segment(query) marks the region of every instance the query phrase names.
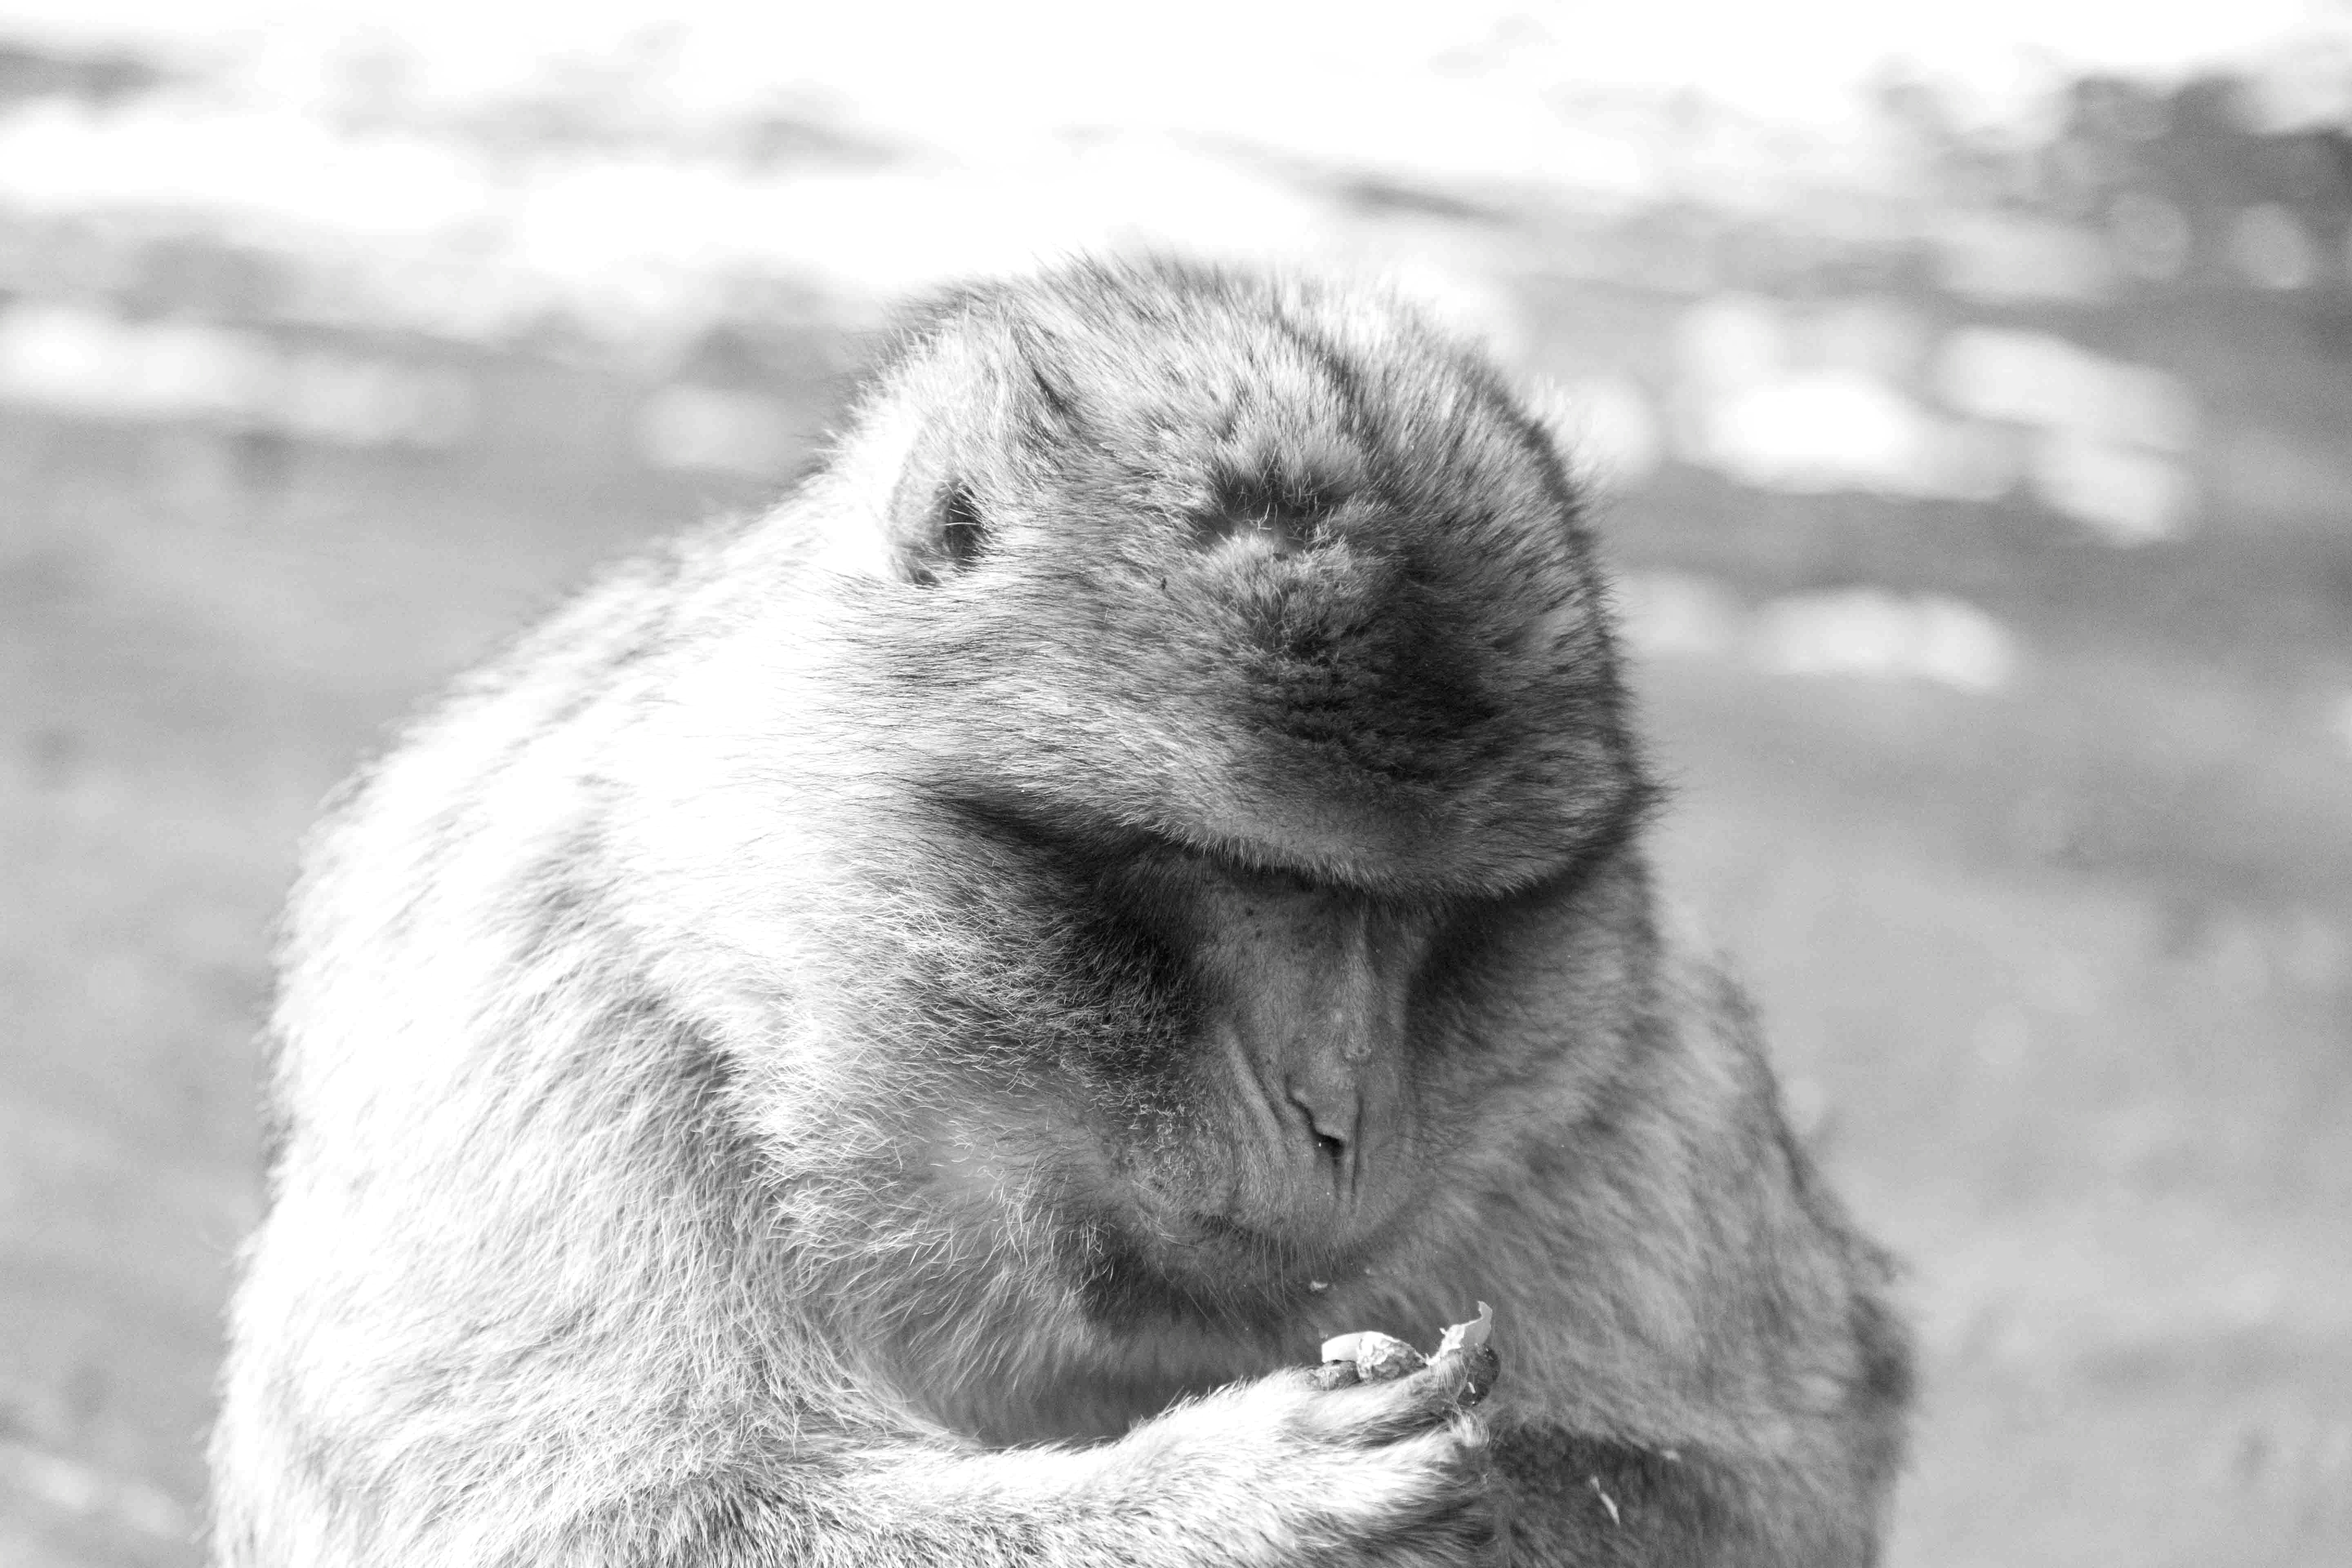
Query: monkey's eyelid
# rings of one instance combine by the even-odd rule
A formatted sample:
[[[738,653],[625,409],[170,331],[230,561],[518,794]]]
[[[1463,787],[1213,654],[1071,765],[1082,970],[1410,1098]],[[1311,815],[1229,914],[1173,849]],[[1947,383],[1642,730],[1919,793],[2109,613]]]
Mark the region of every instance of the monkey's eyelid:
[[[1109,866],[1124,863],[1153,841],[1150,834],[1108,820],[1074,820],[994,795],[949,788],[933,790],[931,799],[944,814],[983,835],[1063,860]]]
[[[1435,914],[1442,921],[1471,921],[1551,901],[1572,889],[1601,857],[1582,855],[1540,870],[1523,882],[1498,889],[1409,889],[1366,886],[1316,875],[1307,868],[1251,857],[1238,846],[1205,844],[1115,819],[1077,816],[989,793],[943,787],[931,795],[940,810],[976,831],[1066,867],[1087,868],[1101,876],[1116,876],[1151,856],[1267,895],[1318,893],[1352,897],[1406,916]]]
[[[1096,866],[1107,872],[1127,869],[1150,856],[1203,871],[1228,882],[1258,885],[1268,892],[1344,891],[1370,897],[1360,889],[1341,887],[1292,867],[1252,860],[1218,847],[1202,845],[1152,829],[1109,819],[1077,819],[1039,810],[1026,803],[953,790],[938,792],[933,797],[947,814],[989,836],[1067,863]]]
[[[1445,919],[1464,921],[1507,915],[1514,910],[1550,904],[1570,895],[1607,856],[1587,854],[1577,857],[1506,888],[1482,891],[1457,891],[1440,896],[1438,904]]]

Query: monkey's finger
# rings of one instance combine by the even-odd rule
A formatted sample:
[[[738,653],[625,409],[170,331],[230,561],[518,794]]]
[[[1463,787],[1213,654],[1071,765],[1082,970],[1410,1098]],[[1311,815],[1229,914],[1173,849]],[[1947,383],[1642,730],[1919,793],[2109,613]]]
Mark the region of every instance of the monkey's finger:
[[[1334,1360],[1307,1370],[1307,1376],[1312,1386],[1319,1392],[1331,1392],[1353,1386],[1363,1380],[1355,1362],[1349,1360]]]
[[[1465,1408],[1461,1394],[1470,1372],[1461,1357],[1454,1356],[1406,1375],[1389,1381],[1367,1381],[1339,1388],[1329,1398],[1318,1402],[1312,1418],[1317,1428],[1330,1440],[1367,1445],[1390,1443],[1446,1423]]]
[[[1466,1345],[1444,1352],[1433,1360],[1433,1366],[1443,1361],[1457,1361],[1463,1368],[1463,1382],[1457,1400],[1465,1407],[1478,1405],[1489,1393],[1499,1376],[1500,1368],[1499,1356],[1489,1343],[1472,1346]]]
[[[1405,1380],[1416,1385],[1418,1396],[1429,1406],[1444,1411],[1469,1409],[1483,1401],[1499,1375],[1499,1357],[1489,1345],[1454,1347],[1431,1358],[1426,1366]]]
[[[1449,1405],[1463,1405],[1473,1379],[1474,1366],[1472,1357],[1465,1351],[1454,1350],[1433,1358],[1419,1377],[1427,1383],[1430,1391],[1427,1397]]]

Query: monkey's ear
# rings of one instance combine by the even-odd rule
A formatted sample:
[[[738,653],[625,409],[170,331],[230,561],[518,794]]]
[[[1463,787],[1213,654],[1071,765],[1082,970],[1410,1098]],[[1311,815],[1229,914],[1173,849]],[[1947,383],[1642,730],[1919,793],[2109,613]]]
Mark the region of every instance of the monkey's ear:
[[[923,587],[934,586],[970,569],[987,547],[989,531],[970,480],[957,426],[933,415],[909,430],[885,516],[885,531],[891,573],[902,581]]]
[[[989,532],[971,488],[961,480],[922,482],[910,474],[893,498],[888,524],[893,568],[903,580],[919,586],[933,586],[969,569],[985,549]]]

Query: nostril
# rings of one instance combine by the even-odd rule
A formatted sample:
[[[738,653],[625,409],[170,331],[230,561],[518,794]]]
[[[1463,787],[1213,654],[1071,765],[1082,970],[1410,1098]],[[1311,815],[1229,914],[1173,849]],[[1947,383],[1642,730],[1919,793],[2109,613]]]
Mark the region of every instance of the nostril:
[[[1343,1163],[1347,1152],[1348,1139],[1328,1130],[1339,1124],[1334,1118],[1321,1111],[1311,1100],[1294,1089],[1289,1096],[1291,1103],[1299,1114],[1300,1129],[1309,1136],[1318,1153],[1322,1159],[1335,1164]]]

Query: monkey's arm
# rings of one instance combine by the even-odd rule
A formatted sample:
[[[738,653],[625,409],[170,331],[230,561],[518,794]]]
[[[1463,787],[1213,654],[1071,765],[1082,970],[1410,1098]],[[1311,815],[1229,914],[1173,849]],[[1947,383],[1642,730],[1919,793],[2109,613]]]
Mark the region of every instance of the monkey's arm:
[[[1491,1278],[1505,1365],[1493,1413],[1495,1478],[1517,1564],[1739,1564],[1743,1568],[1823,1568],[1873,1563],[1903,1441],[1911,1376],[1907,1333],[1885,1299],[1889,1264],[1853,1227],[1787,1127],[1745,1002],[1719,975],[1686,973],[1617,1114],[1598,1118],[1528,1161],[1521,1187],[1487,1204],[1503,1236],[1484,1246],[1516,1257],[1519,1278]],[[1465,1256],[1457,1266],[1475,1279],[1478,1259]]]
[[[1276,1565],[1331,1562],[1432,1565],[1477,1563],[1492,1539],[1483,1429],[1457,1414],[1458,1355],[1396,1384],[1322,1392],[1304,1369],[1218,1390],[1097,1447],[984,1449],[889,1413],[884,1394],[785,1366],[793,1352],[774,1331],[781,1303],[706,1290],[688,1250],[674,1247],[665,1262],[689,1318],[661,1323],[664,1299],[609,1258],[604,1310],[584,1294],[536,1298],[509,1276],[498,1297],[465,1288],[483,1277],[478,1258],[449,1276],[427,1310],[383,1287],[272,1300],[280,1280],[271,1255],[305,1229],[299,1203],[282,1208],[241,1310],[269,1317],[276,1338],[246,1345],[217,1443],[242,1479],[215,1521],[218,1561],[240,1568],[410,1563],[730,1568],[793,1564],[930,1565]],[[533,1259],[572,1276],[563,1258]]]
[[[606,1513],[573,1522],[542,1556],[568,1563],[737,1564],[855,1563],[887,1568],[922,1564],[1021,1565],[1279,1564],[1330,1562],[1439,1567],[1483,1561],[1493,1533],[1483,1508],[1484,1457],[1475,1427],[1446,1419],[1457,1370],[1442,1366],[1404,1384],[1332,1394],[1315,1391],[1303,1373],[1283,1373],[1187,1404],[1103,1447],[986,1451],[925,1442],[819,1447],[789,1460],[640,1496]]]
[[[288,1184],[253,1250],[215,1458],[239,1483],[223,1490],[215,1542],[220,1562],[239,1568],[409,1563],[727,1568],[796,1564],[1278,1565],[1331,1561],[1435,1565],[1474,1563],[1490,1537],[1482,1430],[1453,1416],[1460,1365],[1381,1388],[1318,1392],[1303,1370],[1216,1392],[1097,1447],[985,1450],[895,1415],[888,1390],[830,1357],[831,1335],[805,1315],[826,1300],[785,1282],[808,1279],[785,1233],[814,1200],[780,1194],[719,1109],[691,1035],[642,1003],[628,1016],[639,1077],[547,1079],[472,1104],[463,1131],[424,1131],[353,1167],[317,1124],[294,1129],[288,1156],[305,1179]]]

